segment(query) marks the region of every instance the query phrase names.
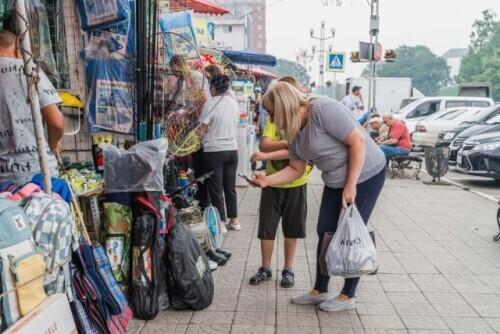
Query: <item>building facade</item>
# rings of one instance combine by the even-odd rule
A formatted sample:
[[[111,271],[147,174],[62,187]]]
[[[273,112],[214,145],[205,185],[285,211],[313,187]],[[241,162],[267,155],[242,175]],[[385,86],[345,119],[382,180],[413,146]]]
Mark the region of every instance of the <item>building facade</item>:
[[[219,27],[216,30],[216,34],[215,38],[219,45],[223,48],[238,50],[245,49],[265,52],[267,44],[266,31],[266,0],[215,0],[214,2],[228,9],[231,13],[214,19],[214,20]]]

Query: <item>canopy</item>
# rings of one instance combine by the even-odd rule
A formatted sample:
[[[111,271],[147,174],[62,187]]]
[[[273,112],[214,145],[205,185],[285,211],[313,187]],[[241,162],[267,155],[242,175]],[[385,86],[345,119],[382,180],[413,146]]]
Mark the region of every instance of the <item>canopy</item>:
[[[276,57],[267,54],[254,51],[250,51],[248,50],[244,51],[222,50],[223,54],[231,60],[236,63],[243,64],[255,65],[272,66],[270,67],[276,66],[277,62]]]
[[[230,12],[225,8],[207,0],[171,0],[170,3],[171,10],[175,11],[180,10],[190,9],[197,13],[217,15],[224,15]]]
[[[237,65],[237,68],[242,71],[245,71],[255,76],[262,77],[262,76],[271,78],[276,79],[277,77],[276,75],[263,69],[259,67],[252,67],[246,68],[242,66]]]

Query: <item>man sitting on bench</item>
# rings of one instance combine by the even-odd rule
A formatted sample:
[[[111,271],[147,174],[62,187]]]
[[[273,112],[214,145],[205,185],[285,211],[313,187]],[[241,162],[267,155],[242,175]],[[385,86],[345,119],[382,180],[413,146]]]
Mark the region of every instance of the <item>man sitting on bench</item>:
[[[384,122],[389,128],[389,132],[388,139],[381,142],[379,146],[384,153],[387,159],[394,157],[404,156],[408,156],[409,153],[412,147],[412,144],[410,134],[404,122],[397,119],[393,114],[388,114],[383,117]]]

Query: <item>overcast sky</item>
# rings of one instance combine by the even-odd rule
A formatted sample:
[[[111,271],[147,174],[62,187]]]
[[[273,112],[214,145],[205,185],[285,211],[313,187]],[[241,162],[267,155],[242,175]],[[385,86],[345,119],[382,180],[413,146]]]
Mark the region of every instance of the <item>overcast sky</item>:
[[[450,48],[467,48],[472,25],[475,19],[480,17],[482,9],[492,8],[500,14],[500,0],[380,0],[380,15],[381,19],[380,34],[380,40],[384,48],[395,48],[402,44],[413,45],[427,45],[436,55],[441,55]],[[309,32],[312,27],[319,35],[320,23],[324,19],[328,32],[333,27],[336,31],[336,39],[327,42],[327,46],[331,43],[335,51],[349,52],[358,48],[358,42],[370,40],[368,35],[370,8],[366,0],[344,0],[342,6],[338,7],[333,3],[325,7],[320,0],[267,0],[268,5],[267,14],[267,26],[268,52],[276,56],[288,59],[295,60],[299,49],[304,48],[310,49],[316,42],[309,37]],[[340,79],[351,76],[358,76],[365,66],[360,64],[352,65],[348,63],[346,73],[336,78]],[[314,76],[317,76],[317,68],[313,67]]]

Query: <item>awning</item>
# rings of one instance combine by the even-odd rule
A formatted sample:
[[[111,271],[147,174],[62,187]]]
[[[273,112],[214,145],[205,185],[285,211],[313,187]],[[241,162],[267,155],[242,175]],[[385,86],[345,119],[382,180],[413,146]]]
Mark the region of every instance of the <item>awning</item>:
[[[269,77],[274,79],[278,78],[275,74],[267,71],[259,67],[254,67],[246,68],[242,66],[238,65],[237,64],[237,68],[241,71],[244,71],[249,73],[255,76],[264,77]]]
[[[176,11],[190,9],[197,13],[217,15],[224,15],[230,12],[225,8],[207,0],[170,0],[170,8],[172,11]]]
[[[240,51],[226,50],[222,50],[225,56],[231,60],[236,63],[243,64],[255,65],[268,66],[272,67],[277,65],[277,61],[276,57],[267,54],[254,51]]]

